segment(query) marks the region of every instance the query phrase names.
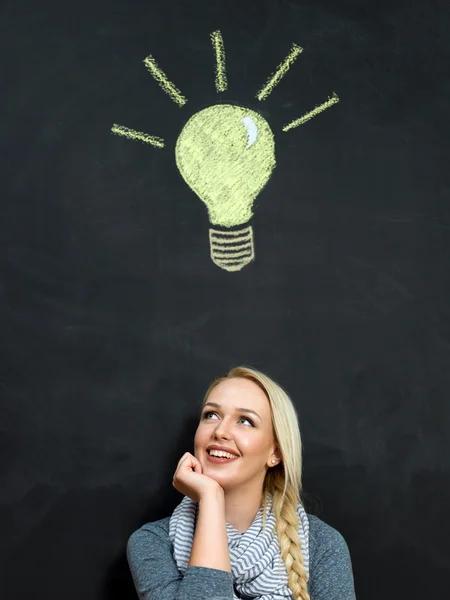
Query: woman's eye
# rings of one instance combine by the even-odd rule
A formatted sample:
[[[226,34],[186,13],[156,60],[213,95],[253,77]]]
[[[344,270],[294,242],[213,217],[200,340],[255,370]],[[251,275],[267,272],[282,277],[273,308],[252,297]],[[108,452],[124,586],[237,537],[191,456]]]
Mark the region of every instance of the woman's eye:
[[[212,415],[216,415],[217,413],[210,411],[208,411],[203,414],[203,418],[207,420],[212,420],[208,418]],[[255,426],[251,419],[243,416],[239,419],[240,421],[244,420],[246,421],[253,427]]]
[[[209,415],[216,414],[212,412],[205,412],[203,416],[204,419],[205,417],[205,419],[209,417]]]

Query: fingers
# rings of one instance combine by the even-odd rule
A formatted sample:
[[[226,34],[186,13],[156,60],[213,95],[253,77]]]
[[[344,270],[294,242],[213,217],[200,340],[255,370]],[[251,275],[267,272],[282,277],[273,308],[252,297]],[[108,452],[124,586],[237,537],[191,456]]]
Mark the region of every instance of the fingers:
[[[194,471],[201,474],[202,472],[202,468],[200,463],[196,458],[195,460],[194,467]]]
[[[200,473],[202,472],[200,462],[189,452],[185,452],[179,461],[176,468],[175,475],[181,468],[194,469],[195,472]]]
[[[198,494],[195,487],[192,487],[192,475],[195,473],[202,476],[202,468],[200,462],[189,452],[185,452],[184,454],[178,462],[177,467],[173,476],[172,485],[181,493],[189,496],[193,499],[197,498]]]
[[[198,460],[189,452],[185,452],[184,454],[179,461],[178,464],[177,468],[179,468],[183,462],[187,459],[188,459],[192,462],[194,462]]]
[[[178,462],[177,466],[177,470],[179,468],[181,464],[185,459],[186,457],[190,455],[190,453],[189,452],[185,452]]]

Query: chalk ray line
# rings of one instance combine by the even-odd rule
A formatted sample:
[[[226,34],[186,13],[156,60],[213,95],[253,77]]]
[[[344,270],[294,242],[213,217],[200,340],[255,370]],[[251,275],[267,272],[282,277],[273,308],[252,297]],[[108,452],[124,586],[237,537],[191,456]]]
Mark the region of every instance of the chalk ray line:
[[[164,148],[164,141],[162,138],[148,134],[116,124],[113,124],[111,131],[116,134],[127,138],[133,140],[138,140],[151,145],[158,148]]]
[[[153,77],[164,91],[170,96],[173,101],[181,107],[186,104],[187,100],[180,91],[168,78],[164,71],[160,68],[152,55],[150,55],[144,59],[144,63],[147,68]]]
[[[226,91],[228,86],[227,82],[226,69],[226,57],[224,45],[222,35],[220,29],[211,33],[211,39],[213,46],[215,54],[216,62],[216,74],[215,83],[217,92],[221,92]]]
[[[298,56],[303,50],[303,48],[294,43],[289,54],[286,57],[283,62],[279,64],[275,72],[271,75],[266,83],[257,94],[256,97],[259,101],[265,100],[271,93],[285,75]]]
[[[316,116],[333,105],[339,102],[339,98],[334,92],[332,96],[325,102],[320,105],[316,106],[313,110],[307,113],[300,118],[296,119],[282,127],[282,131],[285,132],[304,124],[309,120]]]

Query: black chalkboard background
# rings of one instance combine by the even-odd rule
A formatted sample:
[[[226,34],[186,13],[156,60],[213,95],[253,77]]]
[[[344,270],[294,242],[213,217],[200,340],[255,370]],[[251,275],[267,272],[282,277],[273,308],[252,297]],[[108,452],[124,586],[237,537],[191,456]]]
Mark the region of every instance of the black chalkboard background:
[[[1,203],[0,520],[0,596],[6,600],[130,600],[136,597],[123,553],[129,534],[146,521],[168,516],[182,497],[171,487],[172,472],[183,451],[191,450],[199,403],[210,380],[238,363],[251,364],[280,381],[296,401],[304,437],[306,506],[344,534],[352,554],[358,600],[444,598],[448,589],[450,557],[450,315],[449,106],[450,12],[446,0],[377,1],[184,0],[41,2],[3,2],[0,20],[2,56],[0,135],[2,163]],[[276,134],[277,169],[256,203],[254,221],[256,261],[237,273],[226,273],[209,260],[207,210],[181,178],[174,161],[174,142],[187,119],[199,109],[218,102],[238,103],[262,112]],[[259,103],[254,95],[296,41],[305,50],[265,103]],[[179,109],[153,80],[142,62],[151,53],[189,100]],[[214,62],[209,35],[220,28],[226,47],[229,91],[217,96],[214,85]],[[326,100],[335,91],[341,102],[299,128],[282,134],[282,125]],[[111,134],[113,122],[165,138],[165,150]]]

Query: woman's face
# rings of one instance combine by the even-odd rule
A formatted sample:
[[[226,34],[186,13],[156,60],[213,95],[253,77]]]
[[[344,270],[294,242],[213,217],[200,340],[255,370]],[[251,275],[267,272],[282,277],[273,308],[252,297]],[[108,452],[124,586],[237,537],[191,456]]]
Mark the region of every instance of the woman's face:
[[[252,381],[242,378],[232,378],[221,382],[212,390],[203,408],[194,441],[194,455],[202,464],[203,473],[217,481],[225,491],[241,486],[262,487],[268,466],[275,466],[272,462],[276,448],[272,424],[270,404],[263,390]],[[231,459],[217,459],[210,456],[208,450],[212,446],[225,447],[238,458]],[[275,465],[279,462],[277,457]]]

